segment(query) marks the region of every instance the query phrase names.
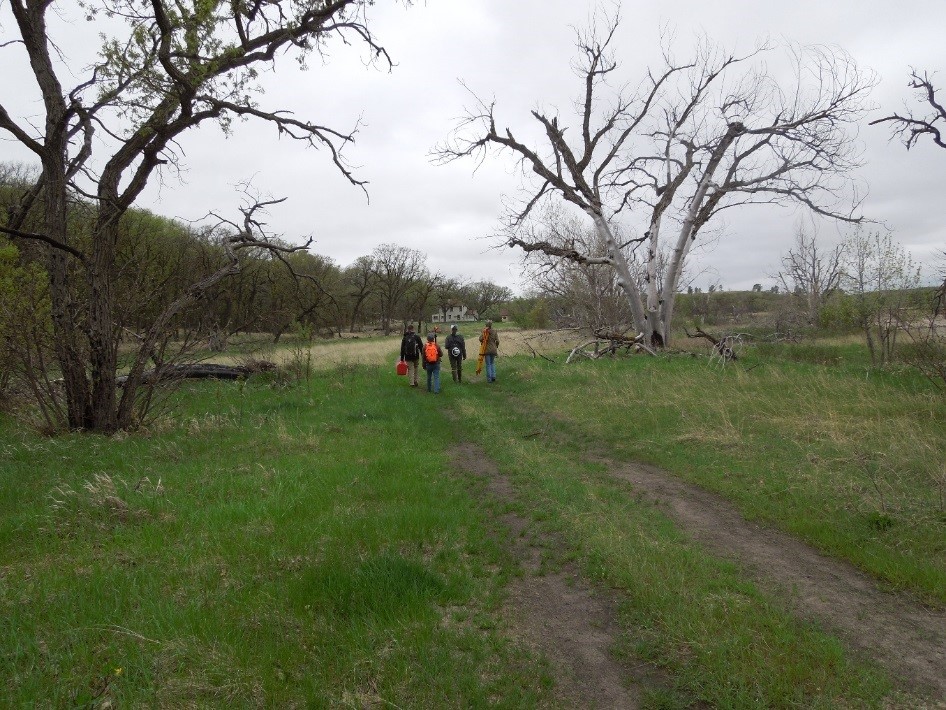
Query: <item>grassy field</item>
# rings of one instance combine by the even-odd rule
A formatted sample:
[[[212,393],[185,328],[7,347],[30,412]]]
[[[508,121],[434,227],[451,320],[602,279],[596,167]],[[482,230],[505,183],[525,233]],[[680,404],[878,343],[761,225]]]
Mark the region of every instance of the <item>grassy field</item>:
[[[845,355],[848,345],[790,349],[775,361],[770,354],[748,351],[741,363],[721,369],[684,356],[658,361],[646,358],[579,363],[566,370],[540,360],[522,364],[512,379],[520,412],[529,412],[538,421],[555,421],[559,429],[629,459],[656,464],[736,502],[748,518],[776,524],[835,556],[846,559],[894,587],[909,590],[933,603],[946,604],[946,437],[946,398],[914,371],[872,371],[856,365],[821,366],[805,360]]]
[[[541,704],[551,681],[540,662],[512,645],[497,629],[496,603],[511,565],[480,505],[469,495],[465,481],[445,475],[449,431],[432,406],[418,408],[407,389],[395,389],[387,370],[343,368],[299,386],[273,388],[262,378],[243,385],[209,383],[188,388],[178,395],[184,412],[139,435],[109,439],[77,435],[43,440],[4,421],[0,434],[0,661],[0,696],[6,706],[212,706],[222,705],[360,707],[387,704],[403,707],[482,706],[499,697],[521,707]]]
[[[825,631],[795,619],[782,603],[744,579],[735,565],[713,558],[688,541],[663,514],[628,494],[589,453],[648,461],[730,498],[749,516],[776,525],[935,605],[946,602],[946,515],[943,508],[946,401],[910,372],[880,372],[844,363],[851,343],[830,343],[794,350],[745,352],[742,364],[721,369],[685,356],[560,364],[509,353],[528,351],[522,335],[506,331],[497,385],[446,383],[439,398],[408,388],[393,373],[397,338],[321,345],[310,381],[292,384],[266,375],[242,384],[205,382],[180,391],[176,411],[139,434],[108,439],[76,435],[45,439],[0,419],[0,655],[5,671],[0,691],[6,705],[182,707],[230,704],[263,706],[532,707],[555,704],[554,678],[546,663],[514,642],[499,610],[506,583],[517,572],[481,483],[456,472],[447,458],[453,441],[481,443],[515,486],[515,510],[564,544],[557,554],[618,598],[625,632],[616,651],[634,664],[644,659],[667,670],[672,683],[647,697],[649,707],[840,707],[880,706],[890,700],[891,681]],[[346,355],[378,365],[339,365]]]

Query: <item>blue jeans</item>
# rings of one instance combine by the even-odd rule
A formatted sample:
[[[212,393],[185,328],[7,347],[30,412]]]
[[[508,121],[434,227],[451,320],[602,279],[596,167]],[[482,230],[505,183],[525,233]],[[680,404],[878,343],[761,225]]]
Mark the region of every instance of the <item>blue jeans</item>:
[[[440,375],[441,365],[439,361],[435,363],[427,363],[427,390],[436,393],[440,393]]]
[[[495,364],[495,360],[496,356],[491,354],[485,354],[485,366],[488,383],[489,382],[495,381],[496,377]]]

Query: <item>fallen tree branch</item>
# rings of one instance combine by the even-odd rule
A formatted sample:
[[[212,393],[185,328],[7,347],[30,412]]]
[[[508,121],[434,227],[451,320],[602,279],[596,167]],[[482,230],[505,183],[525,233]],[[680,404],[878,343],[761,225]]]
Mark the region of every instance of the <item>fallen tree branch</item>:
[[[724,362],[730,360],[735,361],[739,359],[732,347],[734,341],[742,337],[739,335],[727,335],[720,339],[715,337],[698,327],[693,335],[688,330],[684,329],[687,336],[691,338],[701,337],[710,341],[713,345],[715,351]]]
[[[142,383],[153,384],[162,381],[189,379],[236,379],[245,378],[259,372],[272,370],[276,367],[272,362],[261,361],[250,366],[245,365],[233,366],[206,363],[198,364],[169,365],[147,371],[142,374]],[[116,378],[116,382],[119,387],[124,386],[127,380],[127,375]]]
[[[537,352],[528,341],[523,341],[527,348],[529,349],[533,356],[533,358],[540,357],[550,362],[555,362],[554,360],[548,357],[543,354]]]

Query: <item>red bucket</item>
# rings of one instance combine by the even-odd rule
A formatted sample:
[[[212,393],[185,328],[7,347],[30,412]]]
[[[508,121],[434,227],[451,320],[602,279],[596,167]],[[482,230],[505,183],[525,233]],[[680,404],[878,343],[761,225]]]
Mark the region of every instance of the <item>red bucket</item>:
[[[397,362],[396,369],[396,375],[401,376],[407,375],[408,370],[408,366],[406,362],[402,360]]]

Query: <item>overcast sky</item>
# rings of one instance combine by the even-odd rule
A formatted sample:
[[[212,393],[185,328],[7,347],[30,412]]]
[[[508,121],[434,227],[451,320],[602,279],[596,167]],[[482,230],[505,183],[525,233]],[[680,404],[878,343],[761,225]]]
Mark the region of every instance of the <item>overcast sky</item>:
[[[470,161],[436,167],[427,156],[433,146],[447,137],[470,100],[460,81],[481,96],[496,98],[498,122],[523,132],[535,106],[571,116],[571,102],[580,88],[573,71],[575,27],[585,27],[595,3],[578,0],[430,0],[409,6],[381,0],[368,14],[372,29],[397,65],[390,71],[366,67],[357,48],[333,47],[327,64],[315,60],[306,72],[285,59],[262,78],[261,109],[291,108],[298,117],[345,130],[362,121],[356,144],[345,150],[359,177],[369,181],[370,202],[333,169],[324,151],[305,150],[296,142],[278,138],[270,126],[238,122],[229,138],[211,125],[183,138],[185,173],[152,183],[139,205],[168,216],[195,220],[212,209],[234,213],[239,201],[233,185],[249,179],[264,194],[289,198],[270,213],[269,228],[293,242],[312,235],[315,250],[344,266],[384,242],[425,250],[431,270],[474,279],[490,279],[520,290],[519,253],[492,247],[503,194],[515,194],[521,180],[511,161],[496,156],[477,167]],[[907,85],[910,66],[936,72],[946,95],[946,1],[914,0],[908,5],[887,0],[796,0],[780,3],[739,0],[666,0],[660,3],[624,2],[617,53],[627,80],[636,84],[645,66],[656,61],[662,28],[670,28],[682,54],[700,32],[731,50],[748,50],[764,39],[839,46],[878,75],[879,83],[872,96],[877,117],[916,103]],[[899,142],[888,143],[889,130],[865,125],[860,130],[866,164],[859,177],[869,188],[863,214],[888,225],[917,261],[930,264],[946,246],[946,152],[926,141],[908,153]],[[755,282],[769,283],[803,213],[783,208],[756,207],[732,212],[716,227],[714,245],[697,254],[698,285],[721,281],[726,289],[749,288]],[[17,48],[0,49],[0,101],[16,116],[39,116],[27,67],[12,60]],[[56,40],[74,67],[86,65],[97,28],[79,20]],[[0,0],[0,43],[12,37],[14,26],[7,3]],[[6,138],[0,144],[0,161],[31,157]],[[825,224],[820,229],[825,240],[839,239],[837,227]],[[59,3],[64,20],[70,21],[73,3]]]

